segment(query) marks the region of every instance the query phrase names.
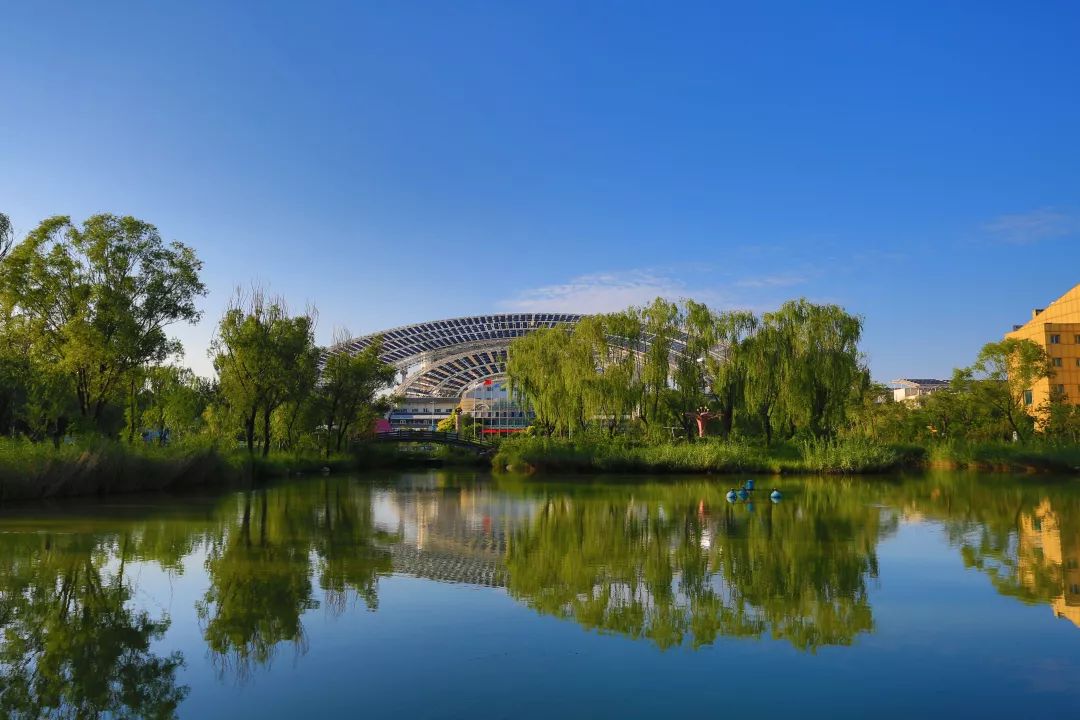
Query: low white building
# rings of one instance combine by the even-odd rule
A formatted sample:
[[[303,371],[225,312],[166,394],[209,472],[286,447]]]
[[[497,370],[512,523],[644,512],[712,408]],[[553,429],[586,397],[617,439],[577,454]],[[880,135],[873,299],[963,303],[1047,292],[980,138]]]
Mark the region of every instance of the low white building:
[[[949,387],[949,381],[937,379],[916,379],[904,378],[892,381],[893,399],[898,402],[910,401],[915,399]]]

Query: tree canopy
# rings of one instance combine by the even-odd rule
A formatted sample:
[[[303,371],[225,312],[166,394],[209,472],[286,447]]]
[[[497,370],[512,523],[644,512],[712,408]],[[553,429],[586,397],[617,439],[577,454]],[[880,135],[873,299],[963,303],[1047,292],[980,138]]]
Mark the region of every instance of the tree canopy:
[[[546,434],[570,434],[601,426],[609,435],[635,429],[655,437],[665,437],[669,428],[681,428],[684,436],[693,438],[698,417],[714,417],[723,438],[737,430],[745,434],[764,434],[768,441],[776,431],[789,437],[801,433],[817,437],[834,435],[844,426],[851,396],[867,374],[858,346],[862,322],[836,305],[816,305],[800,299],[760,317],[745,311],[716,311],[692,300],[676,303],[659,298],[647,306],[616,313],[585,318],[571,329],[542,330],[512,341],[506,366],[512,389],[532,406],[536,426]]]
[[[154,226],[129,216],[93,215],[79,227],[65,215],[45,220],[8,253],[0,267],[0,307],[11,332],[25,332],[31,357],[67,372],[74,384],[79,414],[100,427],[105,407],[129,373],[148,363],[159,363],[181,351],[180,344],[166,335],[167,326],[179,322],[194,322],[200,315],[195,302],[206,290],[199,277],[201,263],[190,248],[178,242],[165,243]]]

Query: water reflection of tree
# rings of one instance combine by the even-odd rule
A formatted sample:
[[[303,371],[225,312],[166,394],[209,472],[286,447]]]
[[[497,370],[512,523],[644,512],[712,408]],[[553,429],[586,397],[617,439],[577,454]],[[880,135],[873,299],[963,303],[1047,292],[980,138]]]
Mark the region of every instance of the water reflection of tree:
[[[351,591],[363,601],[367,608],[373,610],[378,607],[378,577],[392,573],[391,557],[385,546],[396,538],[377,532],[375,528],[369,489],[352,487],[324,482],[317,502],[321,505],[315,516],[317,530],[313,539],[314,550],[318,559],[319,582],[331,610],[340,613],[346,605]]]
[[[291,644],[296,653],[304,653],[306,646],[302,614],[321,605],[313,593],[312,578],[315,570],[332,612],[341,612],[352,592],[370,607],[377,606],[377,578],[391,571],[389,551],[376,545],[369,488],[340,481],[326,481],[244,493],[239,502],[238,521],[211,543],[206,564],[210,585],[197,607],[210,653],[220,670],[244,680],[255,666],[271,663],[280,644]]]
[[[147,611],[131,609],[132,584],[125,574],[133,543],[130,535],[104,539],[96,535],[9,533],[0,537],[0,714],[7,718],[70,717],[84,718],[111,717],[173,718],[188,689],[176,684],[176,671],[184,662],[179,652],[163,657],[151,652],[151,643],[163,636],[170,623],[167,617],[153,619]]]
[[[999,478],[957,473],[942,473],[898,486],[892,493],[892,501],[907,507],[909,511],[942,523],[950,543],[958,548],[965,565],[983,572],[998,592],[1026,603],[1050,604],[1056,613],[1080,626],[1080,489],[1072,482],[1055,482],[1038,479],[1019,480],[1014,476]]]
[[[882,512],[850,494],[807,487],[798,503],[759,506],[755,511],[728,505],[714,485],[651,491],[647,498],[585,497],[551,497],[533,522],[515,532],[507,557],[511,593],[540,611],[573,618],[585,627],[649,639],[664,649],[687,641],[694,646],[713,643],[719,635],[758,637],[767,634],[809,651],[823,645],[847,644],[874,627],[866,582],[877,573],[876,544],[885,530]]]

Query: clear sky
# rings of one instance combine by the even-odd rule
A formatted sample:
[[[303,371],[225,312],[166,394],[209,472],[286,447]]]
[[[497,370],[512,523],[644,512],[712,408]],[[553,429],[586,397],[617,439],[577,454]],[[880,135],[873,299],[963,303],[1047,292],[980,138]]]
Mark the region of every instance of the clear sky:
[[[600,311],[646,301],[655,295],[699,297],[717,307],[768,309],[793,296],[836,302],[865,317],[864,345],[875,378],[942,376],[1080,280],[1080,2],[733,3],[505,2],[60,3],[0,1],[0,207],[23,233],[49,214],[131,213],[197,249],[210,291],[200,327],[179,329],[190,365],[209,375],[206,345],[233,287],[259,281],[297,307],[317,305],[321,343],[339,327],[360,334],[411,322],[507,310]]]

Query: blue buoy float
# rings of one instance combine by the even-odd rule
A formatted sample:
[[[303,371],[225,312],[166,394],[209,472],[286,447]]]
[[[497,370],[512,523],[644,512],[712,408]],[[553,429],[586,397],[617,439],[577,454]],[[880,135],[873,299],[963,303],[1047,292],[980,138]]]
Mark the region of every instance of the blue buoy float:
[[[782,499],[782,494],[779,490],[774,488],[771,492],[769,497],[772,501],[776,502]]]
[[[752,479],[747,479],[744,486],[747,491],[753,491],[754,489],[754,480]]]
[[[745,489],[741,489],[738,491],[738,495],[739,499],[743,500],[747,500],[749,496],[749,494]]]
[[[730,489],[726,495],[726,499],[733,504],[737,499],[737,495],[735,489]]]

